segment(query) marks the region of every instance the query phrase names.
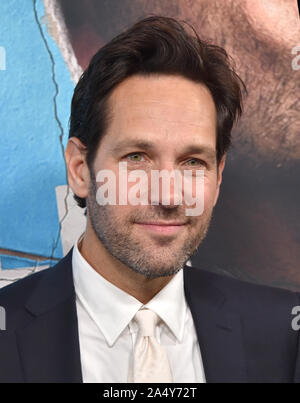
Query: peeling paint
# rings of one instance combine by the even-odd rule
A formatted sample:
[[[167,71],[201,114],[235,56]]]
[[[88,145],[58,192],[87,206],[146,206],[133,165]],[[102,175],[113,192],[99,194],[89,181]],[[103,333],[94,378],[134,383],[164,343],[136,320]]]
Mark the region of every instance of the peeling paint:
[[[60,233],[64,217],[58,217],[55,188],[67,184],[67,179],[64,153],[71,101],[74,85],[59,48],[48,32],[42,18],[46,14],[42,1],[22,2],[12,0],[8,2],[0,2],[1,23],[0,28],[1,44],[9,55],[10,62],[5,74],[0,74],[0,110],[1,132],[0,167],[1,174],[0,191],[5,197],[0,198],[0,249],[13,255],[15,251],[31,255],[49,256],[55,258],[52,264],[63,256]],[[42,263],[37,260],[36,267],[32,267],[32,262],[28,262],[30,270],[22,272],[22,267],[8,270],[3,266],[1,270],[0,285],[2,280],[8,280],[6,272],[19,271],[14,278],[34,271]],[[64,203],[67,210],[67,194]]]
[[[54,85],[55,91],[53,97],[53,101],[54,117],[56,121],[59,128],[59,140],[61,148],[62,156],[65,163],[63,139],[64,135],[64,130],[61,122],[58,116],[57,109],[57,97],[59,94],[59,87],[58,83],[56,79],[55,70],[55,60],[53,55],[49,47],[47,40],[45,36],[40,22],[38,17],[37,10],[36,5],[37,7],[37,0],[33,0],[33,6],[35,19],[38,26],[39,31],[43,41],[51,62],[52,80]],[[52,249],[50,257],[52,260],[54,252],[57,247],[60,237],[62,222],[66,217],[68,213],[67,199],[69,192],[69,186],[67,186],[67,193],[64,201],[66,210],[65,214],[59,222],[59,229],[54,243]],[[67,181],[67,169],[65,164],[66,183]]]

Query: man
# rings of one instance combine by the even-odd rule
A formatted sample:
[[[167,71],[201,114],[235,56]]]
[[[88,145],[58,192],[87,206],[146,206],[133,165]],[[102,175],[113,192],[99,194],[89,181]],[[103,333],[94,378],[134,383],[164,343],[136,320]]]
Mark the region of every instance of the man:
[[[201,40],[196,33],[190,33],[178,22],[172,18],[152,16],[139,22],[106,45],[95,55],[76,87],[73,98],[70,125],[70,137],[66,150],[69,183],[80,206],[87,207],[87,227],[70,252],[54,267],[32,275],[0,290],[0,305],[6,309],[7,329],[0,333],[0,381],[55,382],[293,382],[300,380],[300,368],[297,360],[298,333],[292,325],[292,309],[299,304],[299,295],[289,291],[251,284],[206,271],[205,267],[193,268],[185,265],[205,237],[219,193],[232,128],[242,111],[243,82],[234,71],[224,50]],[[174,180],[167,193],[170,197],[166,203],[164,190],[153,192],[151,180],[134,195],[136,183],[128,178],[142,172],[147,179],[157,170],[171,173],[187,171],[193,180],[202,172],[203,211],[197,215],[187,215],[187,207],[195,204],[187,202],[187,193],[198,194],[198,182],[190,181],[191,189],[183,189],[183,203],[177,203],[179,191]],[[112,175],[115,180],[115,189],[122,189],[111,203],[103,204],[111,190],[103,179],[103,173]],[[133,195],[147,203],[129,203]],[[121,163],[125,163],[128,175],[124,177]]]
[[[299,49],[300,26],[298,9],[296,0],[185,0],[162,1],[148,0],[56,0],[60,6],[70,40],[80,66],[85,68],[93,54],[124,27],[149,13],[165,15],[190,21],[202,38],[209,38],[212,42],[221,46],[232,56],[249,92],[242,117],[232,132],[234,146],[228,156],[226,166],[226,176],[222,183],[222,191],[215,209],[209,232],[200,249],[192,258],[193,265],[198,266],[205,262],[206,267],[217,272],[227,272],[243,280],[300,291],[300,274],[299,268],[300,252],[299,244],[300,222],[299,218],[300,188],[296,186],[300,172],[300,144]],[[224,244],[223,237],[226,229],[231,235]]]

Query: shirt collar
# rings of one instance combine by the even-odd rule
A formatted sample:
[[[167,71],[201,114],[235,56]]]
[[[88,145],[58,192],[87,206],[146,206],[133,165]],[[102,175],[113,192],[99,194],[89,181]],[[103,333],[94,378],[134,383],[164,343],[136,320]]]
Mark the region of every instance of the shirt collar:
[[[75,243],[72,256],[72,261],[74,284],[76,293],[88,312],[103,334],[109,346],[112,346],[140,308],[145,307],[154,311],[165,323],[173,333],[180,343],[183,338],[185,318],[187,306],[184,291],[183,280],[183,268],[176,274],[163,289],[162,289],[145,305],[107,280],[95,270],[90,265],[81,254],[78,248],[78,242],[81,240],[82,234]]]
[[[180,343],[183,338],[187,305],[184,292],[183,280],[183,268],[177,273],[176,273],[166,286],[159,291],[145,306],[146,307],[154,311],[165,323],[173,333]]]

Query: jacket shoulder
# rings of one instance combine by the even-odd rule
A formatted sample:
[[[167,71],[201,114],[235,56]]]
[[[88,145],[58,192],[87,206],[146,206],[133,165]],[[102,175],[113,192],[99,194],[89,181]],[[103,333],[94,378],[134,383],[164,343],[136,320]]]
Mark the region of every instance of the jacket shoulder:
[[[0,305],[11,314],[16,311],[23,308],[27,301],[35,291],[39,284],[44,283],[47,288],[47,284],[51,284],[55,278],[57,273],[62,267],[65,263],[69,261],[71,256],[71,252],[69,252],[68,255],[63,258],[57,263],[55,265],[32,274],[26,276],[0,289]]]
[[[229,274],[213,272],[203,268],[194,266],[187,269],[191,269],[191,277],[194,277],[194,282],[207,282],[220,290],[226,297],[233,307],[240,307],[241,310],[244,306],[248,310],[258,314],[262,307],[268,308],[274,312],[275,307],[274,304],[277,306],[289,309],[296,305],[300,305],[300,294],[294,291],[269,285],[250,282],[245,280],[234,277]]]
[[[19,279],[8,285],[7,285],[0,289],[0,305],[4,307],[16,308],[24,305],[24,303],[31,294],[41,279],[46,277],[49,271],[54,269],[56,267],[53,266],[31,274]]]

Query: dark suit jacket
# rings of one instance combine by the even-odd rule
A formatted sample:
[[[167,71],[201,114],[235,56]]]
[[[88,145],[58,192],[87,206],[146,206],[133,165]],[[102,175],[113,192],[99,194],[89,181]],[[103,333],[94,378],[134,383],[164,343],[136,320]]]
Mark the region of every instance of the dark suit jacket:
[[[183,270],[185,293],[194,320],[200,347],[207,382],[300,382],[300,374],[298,331],[293,330],[291,324],[293,317],[291,313],[293,307],[300,305],[299,294],[285,290],[243,282],[227,276],[212,273],[200,268],[193,268],[185,266]],[[75,296],[72,273],[72,249],[56,266],[31,275],[0,290],[0,305],[6,309],[6,330],[0,331],[0,382],[82,382],[78,327]]]

